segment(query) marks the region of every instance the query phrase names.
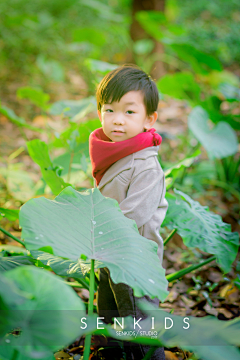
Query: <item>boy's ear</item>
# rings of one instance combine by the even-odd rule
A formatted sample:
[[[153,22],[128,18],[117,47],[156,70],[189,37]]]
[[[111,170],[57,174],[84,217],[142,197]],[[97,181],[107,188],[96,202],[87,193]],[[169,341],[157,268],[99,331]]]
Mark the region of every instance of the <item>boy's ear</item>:
[[[102,122],[101,113],[101,111],[97,110],[98,116],[101,122]]]
[[[144,127],[146,130],[150,130],[148,129],[152,128],[158,117],[158,114],[156,110],[154,113],[148,116],[147,115],[146,123]]]

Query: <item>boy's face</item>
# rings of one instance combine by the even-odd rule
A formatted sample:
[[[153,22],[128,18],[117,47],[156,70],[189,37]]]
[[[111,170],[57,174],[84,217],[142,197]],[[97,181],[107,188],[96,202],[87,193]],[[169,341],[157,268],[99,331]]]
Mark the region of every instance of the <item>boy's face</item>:
[[[151,115],[147,116],[146,109],[144,103],[144,99],[141,91],[130,91],[121,98],[119,102],[114,102],[110,104],[104,104],[101,109],[98,113],[99,118],[102,124],[102,127],[105,134],[107,136],[114,142],[118,142],[129,139],[135,136],[144,131],[144,129],[150,129],[153,125],[157,119],[157,112],[155,112]]]

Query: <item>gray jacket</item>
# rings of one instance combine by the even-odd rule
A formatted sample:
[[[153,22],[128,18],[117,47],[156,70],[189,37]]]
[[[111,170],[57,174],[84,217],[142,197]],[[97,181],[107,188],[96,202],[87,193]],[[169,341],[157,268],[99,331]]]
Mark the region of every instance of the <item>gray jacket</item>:
[[[127,156],[119,160],[110,167],[103,176],[98,186],[99,190],[106,197],[116,199],[124,215],[129,218],[135,220],[140,234],[146,238],[155,241],[158,245],[158,255],[161,262],[163,255],[163,241],[159,233],[160,227],[165,217],[168,206],[165,196],[166,191],[164,174],[157,157],[159,146],[152,146],[144,149]]]

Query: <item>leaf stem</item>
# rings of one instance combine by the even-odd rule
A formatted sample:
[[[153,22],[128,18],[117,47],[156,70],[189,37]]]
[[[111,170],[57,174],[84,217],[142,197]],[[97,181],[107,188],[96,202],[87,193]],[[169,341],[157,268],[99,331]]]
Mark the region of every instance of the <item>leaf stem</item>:
[[[75,287],[84,288],[88,290],[89,290],[89,285],[83,280],[78,279],[78,280],[74,282],[64,281],[66,284],[72,287]]]
[[[173,229],[172,231],[164,241],[164,247],[166,245],[176,232],[177,230],[178,229]]]
[[[193,265],[190,266],[186,268],[173,273],[166,276],[166,279],[170,282],[172,282],[174,280],[178,279],[187,274],[215,260],[216,258],[216,256],[213,256],[197,264]]]
[[[0,231],[1,231],[6,235],[16,241],[23,245],[25,248],[25,246],[24,242],[19,239],[6,230],[4,229],[0,226]]]
[[[91,259],[90,281],[89,299],[88,308],[88,316],[93,314],[93,309],[94,291],[94,284],[95,280],[94,267],[94,259]],[[85,345],[84,349],[83,360],[87,360],[89,359],[91,340],[91,334],[87,334],[85,340]]]

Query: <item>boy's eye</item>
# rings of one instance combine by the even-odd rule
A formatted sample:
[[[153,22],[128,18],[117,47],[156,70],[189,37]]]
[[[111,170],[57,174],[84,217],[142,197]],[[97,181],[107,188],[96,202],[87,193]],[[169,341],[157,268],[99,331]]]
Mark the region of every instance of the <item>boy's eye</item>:
[[[104,111],[109,112],[113,112],[113,110],[111,109],[107,109]]]
[[[134,112],[130,110],[128,110],[127,113],[129,114],[133,114]]]

